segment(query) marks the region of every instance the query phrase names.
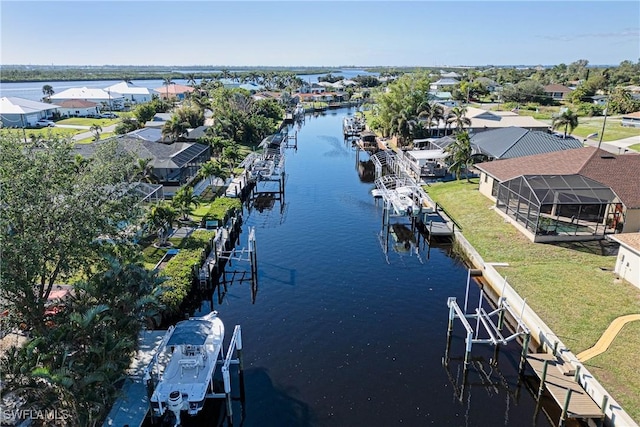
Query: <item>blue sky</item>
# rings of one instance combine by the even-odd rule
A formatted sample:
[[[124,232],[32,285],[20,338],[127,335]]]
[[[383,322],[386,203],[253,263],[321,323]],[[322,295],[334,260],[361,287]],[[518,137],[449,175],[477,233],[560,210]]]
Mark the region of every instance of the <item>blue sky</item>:
[[[619,64],[622,60],[638,61],[640,57],[640,2],[636,1],[427,1],[232,1],[45,1],[8,1],[0,0],[0,64],[103,65],[107,64],[158,65],[282,66],[408,66],[552,64],[569,63],[586,58],[590,64]]]

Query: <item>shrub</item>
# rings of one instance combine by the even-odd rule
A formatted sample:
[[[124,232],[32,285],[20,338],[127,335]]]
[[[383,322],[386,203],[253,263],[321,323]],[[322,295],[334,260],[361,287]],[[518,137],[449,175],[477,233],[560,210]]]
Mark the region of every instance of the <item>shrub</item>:
[[[214,200],[209,209],[202,217],[202,225],[207,221],[217,220],[220,222],[225,223],[230,217],[234,211],[241,208],[241,203],[240,199],[223,197],[221,197]]]

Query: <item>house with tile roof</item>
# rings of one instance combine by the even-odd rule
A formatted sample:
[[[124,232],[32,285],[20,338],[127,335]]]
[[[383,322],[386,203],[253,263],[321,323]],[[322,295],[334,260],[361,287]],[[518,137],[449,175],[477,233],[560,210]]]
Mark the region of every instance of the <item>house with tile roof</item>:
[[[550,97],[554,100],[559,101],[565,99],[572,90],[568,87],[558,84],[551,84],[544,87],[544,93]]]
[[[152,89],[162,98],[169,99],[173,98],[177,98],[178,100],[182,100],[196,89],[192,87],[177,84],[173,83],[158,88]]]
[[[629,233],[612,236],[612,240],[620,244],[614,271],[619,277],[640,288],[640,232]]]
[[[599,239],[614,233],[638,232],[640,226],[640,154],[615,155],[592,146],[575,149],[476,164],[475,168],[480,171],[480,192],[496,202],[496,210],[534,241],[575,240]]]
[[[59,103],[59,111],[62,117],[94,117],[100,115],[100,104],[95,102],[77,99],[72,100],[66,100]]]
[[[56,111],[60,108],[57,104],[53,104],[40,102],[17,97],[0,97],[0,119],[3,127],[16,128],[35,127],[38,120],[51,118]]]

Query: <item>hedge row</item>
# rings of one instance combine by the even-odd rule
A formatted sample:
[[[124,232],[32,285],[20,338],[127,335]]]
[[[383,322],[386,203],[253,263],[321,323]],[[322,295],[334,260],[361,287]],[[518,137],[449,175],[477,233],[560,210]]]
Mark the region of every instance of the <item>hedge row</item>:
[[[180,246],[180,251],[172,258],[168,262],[161,273],[168,278],[163,284],[164,291],[160,299],[165,306],[166,313],[176,313],[191,289],[194,278],[194,268],[199,268],[202,262],[203,253],[208,247],[209,241],[215,236],[215,232],[211,231],[197,230],[190,236],[184,240]]]
[[[208,211],[203,215],[202,220],[203,226],[208,221],[217,220],[223,224],[232,216],[234,211],[241,209],[241,200],[237,198],[218,197],[213,201]]]

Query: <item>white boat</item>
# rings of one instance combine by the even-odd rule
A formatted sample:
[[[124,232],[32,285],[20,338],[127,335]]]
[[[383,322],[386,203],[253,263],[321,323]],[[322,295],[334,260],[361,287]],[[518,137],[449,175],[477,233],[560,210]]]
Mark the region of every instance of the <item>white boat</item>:
[[[153,417],[160,418],[168,412],[173,414],[176,426],[181,425],[181,416],[183,412],[191,416],[198,414],[204,406],[205,400],[209,398],[227,398],[229,413],[231,400],[230,393],[229,366],[231,362],[238,363],[238,360],[231,360],[232,350],[237,348],[240,359],[242,350],[240,327],[236,326],[226,357],[223,350],[224,324],[214,311],[204,316],[189,318],[169,328],[145,373],[145,378],[148,389],[153,390],[149,399]],[[225,386],[225,393],[215,393],[213,385],[216,365],[220,365]]]

